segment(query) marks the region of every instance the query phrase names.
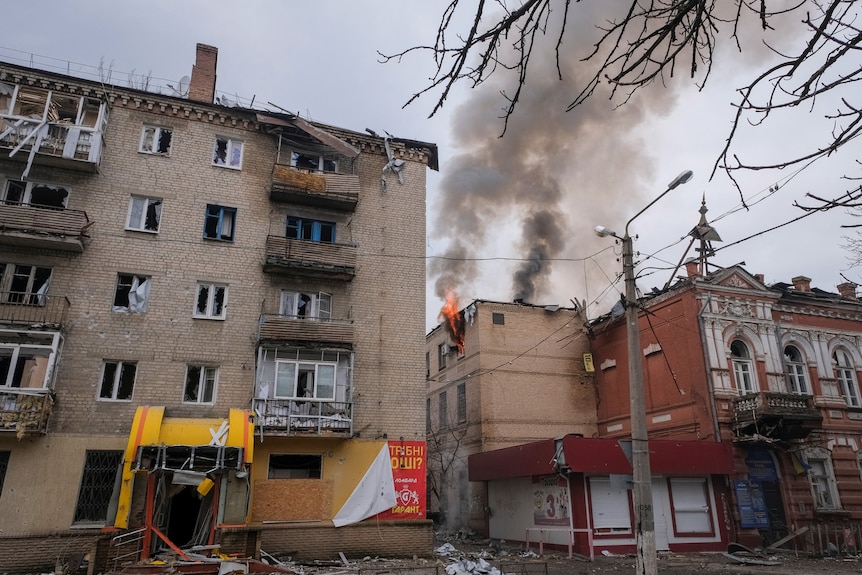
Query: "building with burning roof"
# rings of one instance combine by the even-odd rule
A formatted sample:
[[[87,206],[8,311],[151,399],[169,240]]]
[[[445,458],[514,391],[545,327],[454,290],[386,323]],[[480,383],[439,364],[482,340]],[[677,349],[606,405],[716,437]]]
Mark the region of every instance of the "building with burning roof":
[[[425,291],[425,170],[438,168],[435,144],[355,132],[309,121],[290,114],[245,108],[215,96],[217,49],[199,44],[192,76],[169,93],[138,90],[0,62],[0,452],[0,564],[9,569],[53,568],[59,549],[90,552],[97,569],[172,547],[181,558],[187,545],[218,545],[226,552],[300,551],[304,557],[330,557],[335,553],[430,553],[431,531],[420,496],[399,507],[393,478],[407,465],[424,468],[421,310]],[[397,240],[399,258],[378,258]]]
[[[426,376],[427,380],[426,421],[428,456],[428,511],[437,514],[444,527],[451,530],[466,528],[482,533],[488,530],[488,503],[485,485],[468,481],[467,459],[471,454],[524,444],[572,432],[592,438],[596,433],[596,397],[589,359],[589,344],[582,309],[476,300],[461,310],[453,300],[445,305],[441,324],[426,336]]]

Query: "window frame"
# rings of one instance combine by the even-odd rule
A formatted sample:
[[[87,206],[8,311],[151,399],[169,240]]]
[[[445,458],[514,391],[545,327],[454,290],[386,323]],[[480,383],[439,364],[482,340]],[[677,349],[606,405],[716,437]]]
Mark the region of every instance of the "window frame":
[[[290,150],[290,166],[296,169],[312,171],[318,173],[338,173],[338,161],[327,158],[322,154],[300,150]],[[311,169],[310,164],[306,165],[298,165],[300,155],[308,159],[317,158],[317,167]],[[333,169],[326,169],[329,164]]]
[[[734,380],[737,392],[741,395],[751,394],[759,392],[759,386],[757,381],[755,365],[751,351],[747,343],[740,339],[733,339],[730,344],[730,355]],[[740,345],[745,352],[745,355],[736,355],[734,351],[734,345]]]
[[[218,384],[219,368],[215,366],[203,364],[187,364],[183,389],[182,403],[194,405],[213,405],[216,400],[216,392]],[[191,373],[193,369],[198,369],[197,381],[190,381]],[[194,385],[194,392],[197,397],[190,399],[190,387]],[[202,388],[204,393],[199,393]],[[205,398],[209,395],[209,399]]]
[[[293,239],[335,244],[337,235],[337,223],[332,221],[320,220],[288,215],[285,221],[285,237],[289,239]]]
[[[290,479],[294,480],[301,479],[321,479],[323,475],[323,458],[322,454],[312,453],[270,453],[267,463],[267,479]],[[274,473],[273,464],[273,458],[284,458],[284,466],[290,465],[287,458],[294,458],[295,462],[293,467],[285,467],[279,470],[287,473]],[[313,464],[317,464],[315,468],[309,467],[307,468],[301,467],[303,461]],[[290,472],[306,471],[309,473],[292,473]]]
[[[818,511],[834,511],[842,509],[834,473],[834,469],[831,458],[828,453],[816,452],[806,454],[806,474],[809,482],[814,508]],[[820,497],[821,493],[824,497]]]
[[[163,198],[152,196],[137,194],[132,194],[130,198],[126,221],[125,230],[153,234],[158,234],[160,230],[162,216]],[[136,225],[132,223],[133,211],[136,201],[143,202],[143,207],[140,213],[139,220]],[[152,205],[154,209],[156,220],[156,225],[155,229],[151,229],[146,226],[149,218],[149,211]]]
[[[0,341],[0,365],[5,374],[0,373],[0,390],[7,391],[25,389],[33,390],[37,389],[46,390],[51,388],[51,382],[58,346],[57,337],[49,333],[41,332],[37,335],[32,332],[22,332],[27,334],[30,341],[25,343],[21,342]],[[45,358],[45,367],[42,377],[41,385],[37,387],[32,386],[34,375],[40,373],[41,368],[36,358]],[[29,361],[35,361],[35,365],[27,366]],[[37,342],[39,337],[44,338],[42,343]],[[24,385],[25,377],[30,385]],[[31,369],[36,366],[36,370]]]
[[[0,262],[0,303],[33,306],[44,306],[47,302],[47,295],[53,275],[53,268],[48,266]],[[15,284],[20,284],[20,278],[27,278],[23,291]],[[29,268],[26,274],[22,273],[20,268]],[[42,282],[37,287],[37,280]]]
[[[272,396],[276,399],[303,400],[311,400],[319,402],[331,402],[336,401],[337,389],[337,374],[338,366],[337,362],[320,361],[276,359],[274,371],[275,378]],[[288,394],[282,394],[283,388],[281,388],[282,381],[280,377],[281,366],[292,367],[292,381],[291,385],[292,393]],[[300,378],[311,371],[309,366],[313,366],[312,389],[311,395],[300,394]],[[327,385],[321,387],[321,374],[323,370],[331,370],[331,378],[324,381]],[[321,395],[320,390],[331,386],[331,394],[327,396]],[[307,386],[304,391],[308,390]]]
[[[791,343],[784,346],[783,353],[785,364],[785,377],[788,386],[788,390],[792,393],[802,395],[811,395],[812,393],[808,382],[807,371],[807,365],[805,357],[799,347]],[[789,354],[787,350],[791,350]]]
[[[448,413],[448,399],[446,390],[441,390],[438,396],[438,426],[441,431],[449,428]]]
[[[202,234],[202,238],[207,240],[225,242],[234,242],[236,232],[237,214],[237,208],[213,204],[207,204],[205,212],[204,224]],[[215,226],[214,235],[208,235],[208,225],[213,218],[215,221]],[[230,230],[229,235],[223,231],[227,226]],[[229,227],[225,224],[229,221]],[[229,214],[230,218],[225,217]]]
[[[148,309],[152,280],[151,276],[137,274],[123,273],[118,273],[114,293],[114,298],[112,306],[112,311],[119,313],[146,313]],[[140,301],[136,306],[132,306],[131,296],[133,290]],[[125,300],[127,305],[118,305],[118,300],[125,293]],[[124,278],[130,278],[128,284],[124,283]]]
[[[3,185],[0,189],[0,204],[32,206],[37,208],[63,210],[68,209],[68,202],[71,195],[71,191],[69,187],[61,184],[31,180],[25,181],[12,178],[4,178]],[[45,187],[65,191],[65,196],[60,206],[45,204],[34,204],[32,201],[33,187]],[[23,184],[20,200],[9,200],[9,188],[12,183],[19,184]]]
[[[113,518],[109,517],[110,505],[114,499],[118,485],[117,476],[122,473],[123,450],[86,450],[81,475],[81,480],[74,510],[72,525],[106,525]],[[98,517],[87,516],[81,517],[86,511],[85,506],[95,508],[89,510],[98,512]],[[100,457],[106,458],[100,469],[93,469],[99,462],[94,460]],[[99,499],[94,505],[83,500],[88,498]],[[111,466],[111,458],[117,462]],[[111,469],[115,467],[116,471],[112,474]]]
[[[466,386],[466,382],[459,382],[456,387],[457,393],[456,392],[457,400],[457,424],[463,424],[467,423],[467,409]]]
[[[840,392],[846,403],[849,407],[858,407],[862,406],[856,374],[856,368],[852,357],[848,351],[841,347],[837,347],[832,354],[832,365]],[[845,362],[841,361],[844,358]]]
[[[332,294],[325,292],[301,292],[290,290],[282,290],[280,294],[280,305],[279,307],[280,315],[292,319],[303,319],[313,321],[330,321],[332,318]],[[299,313],[301,308],[307,308],[311,312]],[[300,301],[306,302],[300,307]]]
[[[137,377],[137,361],[117,360],[104,360],[101,365],[99,384],[97,388],[97,400],[109,402],[130,402],[133,400]],[[134,370],[131,376],[132,380],[130,386],[127,397],[118,397],[122,383],[121,380],[124,373],[124,369],[128,366]],[[115,367],[113,369],[110,396],[102,395],[107,383],[108,369],[109,364]]]
[[[217,282],[202,282],[197,282],[195,299],[193,311],[193,317],[197,319],[203,319],[225,321],[228,304],[228,284]],[[203,312],[199,312],[199,305],[201,296],[201,292],[204,287],[208,289],[206,308]],[[214,309],[216,305],[216,295],[220,289],[223,293],[222,297],[220,314],[215,314]]]
[[[446,368],[447,364],[446,359],[449,353],[448,344],[446,342],[438,344],[437,354],[438,356],[438,371],[441,371]]]
[[[216,136],[212,156],[212,165],[218,167],[236,170],[241,170],[244,156],[244,141],[227,136]],[[220,142],[224,142],[225,153],[224,158],[220,164],[219,145]],[[237,147],[239,151],[239,155],[238,162],[236,158],[235,159]]]
[[[150,124],[143,124],[139,144],[138,152],[149,155],[170,157],[173,141],[173,128],[166,126],[162,126]],[[159,151],[162,132],[168,134],[167,150],[163,151]],[[153,131],[153,136],[150,141],[152,145],[152,149],[148,150],[143,146],[147,140],[146,136],[149,129]]]
[[[669,477],[667,481],[674,535],[680,537],[703,537],[715,535],[715,524],[713,516],[713,504],[710,489],[710,483],[707,477]],[[680,504],[683,486],[690,486],[700,484],[705,509],[701,507],[685,507]],[[705,514],[700,516],[706,518],[707,530],[683,529],[685,514],[690,514],[689,517],[696,517],[696,514]],[[678,492],[674,491],[674,486],[680,486]]]

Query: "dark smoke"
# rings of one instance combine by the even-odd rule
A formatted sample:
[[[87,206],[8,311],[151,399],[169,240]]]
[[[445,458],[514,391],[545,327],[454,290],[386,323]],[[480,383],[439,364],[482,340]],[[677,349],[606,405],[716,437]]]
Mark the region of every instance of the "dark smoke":
[[[557,223],[562,220],[561,214],[555,214],[547,210],[529,215],[523,222],[521,245],[527,250],[527,261],[523,262],[515,272],[513,280],[514,299],[532,303],[537,293],[545,290],[551,269],[549,258],[561,252],[564,246],[563,237],[563,231]]]

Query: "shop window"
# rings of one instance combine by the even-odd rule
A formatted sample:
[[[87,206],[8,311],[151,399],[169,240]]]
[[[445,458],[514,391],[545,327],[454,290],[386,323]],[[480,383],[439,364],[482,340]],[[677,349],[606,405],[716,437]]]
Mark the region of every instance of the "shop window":
[[[322,464],[322,456],[310,454],[271,454],[269,458],[268,479],[319,479],[321,476]]]
[[[708,487],[706,478],[670,478],[669,483],[672,506],[675,534],[680,535],[712,535],[714,531]]]
[[[752,356],[747,345],[742,340],[734,340],[731,344],[730,348],[731,352],[731,359],[736,387],[738,391],[741,395],[755,393],[758,389],[756,381]]]
[[[108,512],[112,501],[119,497],[114,488],[119,485],[116,480],[122,469],[122,460],[123,452],[119,450],[87,450],[84,467],[73,522],[77,524],[99,524],[103,525],[109,522]]]
[[[804,359],[797,346],[789,345],[784,347],[784,353],[786,376],[790,392],[799,394],[810,395],[810,390],[807,379],[807,367]]]
[[[227,285],[208,283],[199,283],[197,286],[197,296],[194,317],[204,319],[217,319],[221,320],[225,319],[226,315]]]
[[[127,274],[118,274],[118,277],[112,311],[124,313],[143,313],[147,311],[149,294],[151,279],[146,276]]]
[[[173,132],[171,128],[144,125],[142,130],[139,151],[143,153],[158,155],[169,155],[170,153]]]
[[[203,237],[207,239],[226,241],[234,241],[234,236],[235,225],[237,209],[233,208],[216,205],[208,204],[206,210]]]
[[[131,196],[127,219],[126,229],[130,230],[154,233],[158,233],[162,208],[162,198],[139,196]]]
[[[183,403],[206,404],[213,404],[218,374],[218,368],[199,365],[188,365],[187,368],[183,399]]]
[[[242,165],[243,151],[243,142],[233,139],[225,137],[217,137],[215,144],[213,156],[213,165],[235,169],[241,169]]]
[[[99,393],[99,398],[105,400],[131,401],[136,377],[136,363],[123,361],[105,361],[103,364],[100,388]]]
[[[632,532],[632,522],[628,489],[613,487],[609,477],[589,477],[590,501],[592,512],[593,528],[596,535],[627,534]]]

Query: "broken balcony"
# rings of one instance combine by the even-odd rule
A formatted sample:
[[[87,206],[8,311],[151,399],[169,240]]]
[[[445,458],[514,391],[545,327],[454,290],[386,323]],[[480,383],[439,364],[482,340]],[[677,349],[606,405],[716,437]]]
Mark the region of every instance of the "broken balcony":
[[[107,125],[107,105],[96,97],[73,95],[27,85],[19,85],[0,82],[0,149],[11,158],[26,162],[25,178],[33,164],[66,168],[80,171],[95,172],[100,162],[104,131]]]
[[[306,434],[321,435],[325,434],[349,437],[353,434],[353,403],[315,400],[256,398],[254,401],[255,425],[261,435],[289,435]]]
[[[41,434],[47,431],[48,422],[53,406],[53,398],[49,389],[19,389],[14,391],[0,390],[0,432],[13,432],[21,436],[27,434]]]
[[[301,344],[309,342],[353,345],[354,327],[352,320],[340,319],[309,319],[276,314],[262,314],[260,319],[258,339],[262,342],[289,343],[293,342]]]
[[[823,418],[819,408],[815,407],[812,396],[774,392],[761,392],[741,396],[733,399],[733,428],[737,441],[786,441],[805,438],[813,430],[821,427]]]
[[[308,206],[348,211],[354,211],[359,197],[359,175],[332,173],[328,172],[317,173],[288,166],[275,164],[273,171],[270,197],[272,201],[296,204]]]
[[[283,274],[309,278],[350,281],[355,277],[357,246],[350,244],[340,244],[290,238],[281,236],[269,235],[266,242],[264,269],[266,273]]]
[[[0,324],[10,325],[49,326],[61,327],[65,323],[70,304],[68,297],[35,293],[5,292],[0,292]]]
[[[40,248],[81,253],[84,249],[84,241],[92,224],[84,211],[63,209],[11,202],[0,202],[0,244],[36,248]]]

